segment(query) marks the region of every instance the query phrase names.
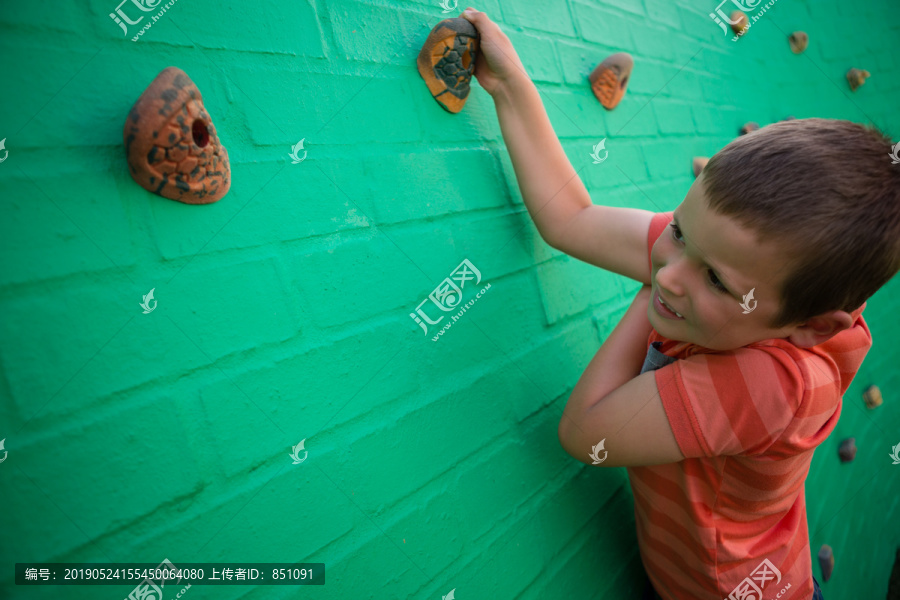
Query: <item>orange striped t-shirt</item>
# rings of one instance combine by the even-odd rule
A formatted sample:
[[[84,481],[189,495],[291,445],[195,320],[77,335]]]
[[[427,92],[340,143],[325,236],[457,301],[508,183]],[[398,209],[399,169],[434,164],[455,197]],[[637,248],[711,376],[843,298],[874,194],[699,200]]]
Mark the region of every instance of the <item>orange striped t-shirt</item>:
[[[839,419],[842,398],[873,342],[862,313],[865,303],[852,313],[854,325],[814,348],[799,348],[785,339],[769,339],[728,351],[715,351],[685,342],[670,340],[652,331],[648,342],[661,341],[660,352],[679,359],[654,371],[659,394],[684,460],[673,464],[627,468],[635,505],[635,515],[641,560],[654,587],[664,600],[717,600],[748,597],[745,592],[755,589],[764,600],[777,597],[781,600],[810,600],[814,589],[804,487],[814,449],[828,437]],[[672,219],[672,211],[654,215],[648,234],[648,252]]]

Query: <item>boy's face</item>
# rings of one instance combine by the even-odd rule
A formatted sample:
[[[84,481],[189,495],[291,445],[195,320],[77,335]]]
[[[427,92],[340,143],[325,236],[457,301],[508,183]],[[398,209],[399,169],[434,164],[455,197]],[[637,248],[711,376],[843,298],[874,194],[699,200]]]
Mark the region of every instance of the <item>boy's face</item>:
[[[777,244],[760,242],[752,231],[744,228],[731,218],[716,214],[708,208],[703,186],[701,173],[674,214],[673,221],[655,243],[651,252],[651,296],[648,316],[651,324],[659,334],[669,339],[688,342],[715,350],[730,350],[766,339],[787,337],[795,329],[790,326],[779,329],[768,327],[779,310],[780,297],[777,288],[787,273],[783,252]],[[754,297],[745,303],[752,311],[745,315],[741,305],[752,288]],[[659,305],[659,295],[663,302],[683,317],[677,318]]]

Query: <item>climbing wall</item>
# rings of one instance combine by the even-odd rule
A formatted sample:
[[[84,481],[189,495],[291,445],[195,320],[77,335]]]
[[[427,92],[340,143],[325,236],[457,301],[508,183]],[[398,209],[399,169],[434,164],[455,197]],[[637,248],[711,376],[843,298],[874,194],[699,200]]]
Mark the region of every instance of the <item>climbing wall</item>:
[[[438,0],[169,1],[50,1],[0,4],[0,209],[0,440],[0,599],[124,599],[134,586],[15,586],[15,562],[324,562],[323,586],[191,586],[181,598],[613,599],[638,597],[643,582],[635,535],[632,501],[624,469],[591,469],[567,456],[558,443],[557,426],[569,392],[640,286],[567,257],[542,242],[524,209],[491,99],[476,83],[458,115],[440,108],[416,70],[416,57],[431,27],[448,15]],[[532,76],[565,150],[596,203],[663,211],[675,209],[692,183],[691,159],[715,154],[750,120],[764,126],[787,117],[827,117],[874,124],[900,140],[900,27],[892,17],[895,3],[777,0],[736,43],[710,17],[717,3],[685,0],[488,0],[474,4],[502,25]],[[897,277],[870,299],[865,313],[875,343],[845,397],[840,423],[816,454],[806,486],[812,554],[824,543],[834,548],[835,570],[823,589],[826,598],[884,598],[900,537],[900,468],[887,456],[900,439]],[[131,106],[159,72],[176,65],[194,80],[230,162],[230,190],[216,203],[192,206],[150,193],[131,179],[122,131]],[[636,59],[626,95],[611,113],[598,105],[587,79],[597,62],[622,50]],[[437,324],[415,319],[417,307],[447,280],[462,285],[464,307]],[[844,75],[853,66],[872,73],[861,89],[851,93]],[[809,33],[809,49],[794,55],[786,40],[795,29]],[[867,409],[861,392],[872,383],[883,391],[883,405]],[[841,463],[837,447],[851,436],[858,450],[853,461]],[[609,159],[595,165],[590,152],[603,139]]]

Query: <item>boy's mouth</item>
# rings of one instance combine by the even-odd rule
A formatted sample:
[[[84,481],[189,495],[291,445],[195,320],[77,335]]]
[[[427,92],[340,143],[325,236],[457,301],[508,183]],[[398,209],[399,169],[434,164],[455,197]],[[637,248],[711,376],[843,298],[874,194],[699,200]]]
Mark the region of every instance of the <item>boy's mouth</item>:
[[[682,320],[685,318],[666,304],[662,299],[657,288],[657,290],[654,296],[654,307],[657,313],[666,318],[674,320]]]

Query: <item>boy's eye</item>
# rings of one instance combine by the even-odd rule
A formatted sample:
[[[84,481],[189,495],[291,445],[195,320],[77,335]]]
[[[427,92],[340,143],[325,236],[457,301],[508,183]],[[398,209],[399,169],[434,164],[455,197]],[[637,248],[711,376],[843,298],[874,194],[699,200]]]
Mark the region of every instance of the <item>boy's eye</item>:
[[[708,269],[709,278],[708,279],[712,287],[722,292],[728,292],[727,288],[719,281],[712,269]],[[681,231],[674,221],[669,225],[672,230],[672,234],[675,239],[679,241],[684,241],[681,239]]]
[[[710,276],[710,283],[718,290],[723,292],[727,292],[727,288],[725,288],[723,284],[719,281],[712,269],[707,269]]]
[[[675,237],[675,239],[679,239],[681,235],[680,229],[679,228],[675,223],[674,221],[670,223],[670,227],[673,231],[673,237]]]

